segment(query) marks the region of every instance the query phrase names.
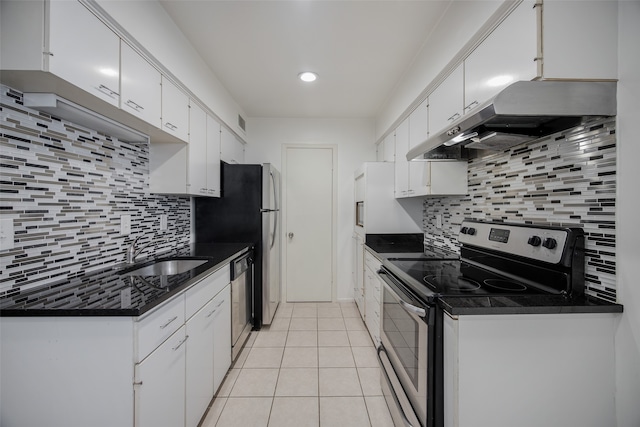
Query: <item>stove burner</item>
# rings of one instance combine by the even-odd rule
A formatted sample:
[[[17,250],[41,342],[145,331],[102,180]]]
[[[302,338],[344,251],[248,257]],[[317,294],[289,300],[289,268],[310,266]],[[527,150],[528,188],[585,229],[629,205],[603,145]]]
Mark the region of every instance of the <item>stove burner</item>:
[[[482,286],[477,281],[467,278],[463,276],[458,276],[455,278],[453,278],[446,281],[446,286],[448,290],[456,290],[465,292],[469,292],[474,291],[480,288]],[[424,276],[423,280],[428,284],[438,284],[439,282],[440,276],[434,275],[427,275],[429,276]]]
[[[483,281],[485,285],[501,290],[508,291],[521,292],[527,290],[526,286],[522,284],[506,280],[500,279],[487,279]]]

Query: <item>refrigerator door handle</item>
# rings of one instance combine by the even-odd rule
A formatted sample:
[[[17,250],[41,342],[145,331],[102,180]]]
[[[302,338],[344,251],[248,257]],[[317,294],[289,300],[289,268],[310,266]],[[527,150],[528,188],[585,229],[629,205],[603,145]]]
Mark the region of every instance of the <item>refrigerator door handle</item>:
[[[272,171],[270,169],[270,175],[272,183],[272,189],[273,193],[274,201],[273,211],[275,212],[274,219],[274,223],[272,239],[270,247],[273,248],[274,246],[277,233],[278,217],[279,205],[277,197],[276,182],[275,177]]]

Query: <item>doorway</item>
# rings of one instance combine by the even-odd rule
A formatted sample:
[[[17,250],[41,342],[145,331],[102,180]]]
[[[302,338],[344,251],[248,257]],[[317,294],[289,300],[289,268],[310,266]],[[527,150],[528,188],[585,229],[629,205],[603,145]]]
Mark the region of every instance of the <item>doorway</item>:
[[[336,147],[328,145],[287,145],[283,145],[283,192],[284,220],[283,235],[284,246],[285,296],[287,302],[329,302],[335,300],[335,272],[336,174]]]

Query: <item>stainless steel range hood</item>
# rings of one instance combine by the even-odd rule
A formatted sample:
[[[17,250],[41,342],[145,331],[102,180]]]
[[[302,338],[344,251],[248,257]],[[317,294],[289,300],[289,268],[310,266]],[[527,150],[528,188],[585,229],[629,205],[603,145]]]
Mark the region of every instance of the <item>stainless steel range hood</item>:
[[[409,151],[406,157],[411,160],[444,146],[463,146],[467,148],[501,150],[579,125],[587,118],[597,116],[616,116],[616,82],[564,81],[521,81],[510,85],[489,101],[477,107],[454,122],[450,126],[435,134]]]

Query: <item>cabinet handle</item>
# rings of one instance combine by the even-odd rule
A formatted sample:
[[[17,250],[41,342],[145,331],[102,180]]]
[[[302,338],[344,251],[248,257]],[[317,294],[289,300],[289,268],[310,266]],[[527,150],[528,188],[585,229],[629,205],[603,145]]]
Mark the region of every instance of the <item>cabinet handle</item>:
[[[131,100],[127,100],[125,104],[137,111],[138,111],[145,110],[143,109],[145,108]]]
[[[165,127],[167,127],[172,130],[174,130],[178,129],[178,127],[169,122],[166,122],[165,125]]]
[[[189,338],[188,334],[184,339],[179,342],[176,346],[171,349],[174,350],[174,351],[181,347],[187,340]]]
[[[460,114],[456,112],[456,113],[447,119],[448,121],[452,121],[458,118],[459,116],[460,118]]]
[[[223,300],[219,302],[216,306],[216,308],[220,307],[225,301],[226,300]]]
[[[473,102],[467,105],[464,109],[464,110],[468,110],[472,108],[473,108],[474,105],[478,105],[478,101],[473,101]]]
[[[211,312],[206,315],[206,318],[208,318],[212,316],[217,310],[218,309],[213,309]]]
[[[100,84],[98,88],[98,90],[102,92],[111,97],[116,98],[114,97],[119,97],[119,93],[112,90],[106,86],[102,84]]]
[[[165,328],[171,323],[176,320],[177,320],[178,316],[175,316],[167,321],[164,325],[160,326],[160,329],[164,329]]]

